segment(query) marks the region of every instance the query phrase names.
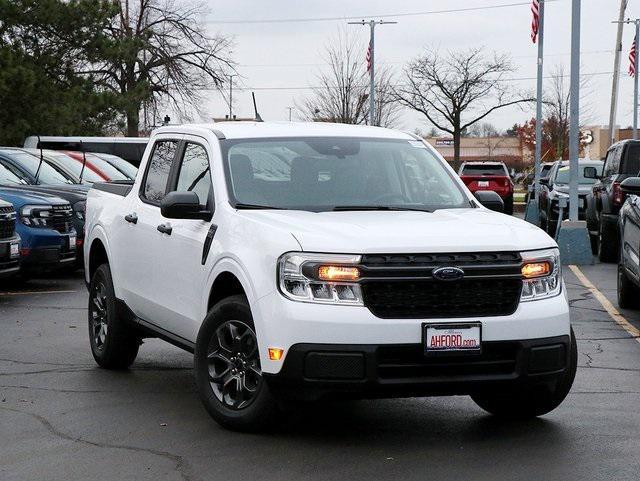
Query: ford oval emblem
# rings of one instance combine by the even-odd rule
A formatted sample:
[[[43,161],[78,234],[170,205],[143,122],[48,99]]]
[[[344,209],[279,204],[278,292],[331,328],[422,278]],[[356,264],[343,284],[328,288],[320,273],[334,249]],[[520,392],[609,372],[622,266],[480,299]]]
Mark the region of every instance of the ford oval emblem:
[[[452,281],[461,280],[465,275],[463,270],[457,267],[440,267],[433,270],[432,274],[435,279],[443,281]]]

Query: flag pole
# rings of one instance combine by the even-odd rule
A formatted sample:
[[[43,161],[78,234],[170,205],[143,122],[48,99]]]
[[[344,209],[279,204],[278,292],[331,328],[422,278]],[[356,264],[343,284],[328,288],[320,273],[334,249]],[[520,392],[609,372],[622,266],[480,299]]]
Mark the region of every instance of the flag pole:
[[[635,49],[634,72],[634,108],[633,131],[633,139],[636,140],[638,139],[638,93],[639,95],[638,89],[639,85],[638,78],[638,58],[640,51],[640,20],[636,19],[635,22]]]
[[[543,97],[543,66],[544,44],[544,26],[545,0],[540,0],[539,10],[538,44],[537,67],[537,77],[536,133],[535,158],[535,170],[534,185],[535,199],[537,203],[540,190],[541,158],[542,152],[542,119]]]

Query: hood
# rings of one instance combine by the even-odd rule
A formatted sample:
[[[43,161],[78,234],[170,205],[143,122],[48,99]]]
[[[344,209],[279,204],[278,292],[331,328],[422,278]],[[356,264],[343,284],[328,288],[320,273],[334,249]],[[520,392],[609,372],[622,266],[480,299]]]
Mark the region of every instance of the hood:
[[[578,191],[579,195],[585,195],[591,192],[592,188],[592,184],[578,184]],[[554,184],[553,190],[565,194],[569,194],[569,184]]]
[[[266,210],[238,211],[240,215],[251,221],[283,230],[288,230],[298,241],[304,251],[362,254],[369,253],[420,253],[494,251],[517,251],[553,247],[557,244],[542,230],[520,219],[483,209],[452,209],[437,211],[433,213],[393,211],[314,212],[298,211],[270,211]]]
[[[14,190],[20,192],[29,192],[39,195],[43,194],[57,196],[73,204],[77,202],[86,200],[88,191],[91,186],[76,184],[71,185],[28,185],[12,187],[14,186],[2,186],[2,190]]]
[[[63,199],[53,195],[38,192],[24,191],[20,189],[6,188],[0,188],[0,199],[12,203],[16,209],[25,205],[30,204],[55,205],[66,205],[69,203]]]

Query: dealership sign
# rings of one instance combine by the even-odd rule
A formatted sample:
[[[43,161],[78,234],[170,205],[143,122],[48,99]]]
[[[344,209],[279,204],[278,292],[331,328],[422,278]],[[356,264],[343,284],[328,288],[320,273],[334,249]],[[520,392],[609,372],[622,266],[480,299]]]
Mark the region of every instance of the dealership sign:
[[[452,146],[454,145],[454,141],[453,138],[442,138],[440,139],[436,139],[436,146]]]

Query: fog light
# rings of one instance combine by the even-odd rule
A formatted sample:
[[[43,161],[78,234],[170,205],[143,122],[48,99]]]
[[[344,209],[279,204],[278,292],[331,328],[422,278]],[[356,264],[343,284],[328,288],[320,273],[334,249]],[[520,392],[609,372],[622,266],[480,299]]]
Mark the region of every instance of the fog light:
[[[355,267],[350,267],[330,265],[319,266],[318,275],[319,279],[330,281],[356,281],[359,277],[359,269]]]
[[[269,359],[273,361],[277,361],[281,360],[284,352],[284,350],[279,348],[268,348],[268,353]]]
[[[521,272],[524,278],[528,279],[540,277],[549,275],[551,272],[551,266],[549,262],[535,262],[533,263],[528,263],[522,266]]]

